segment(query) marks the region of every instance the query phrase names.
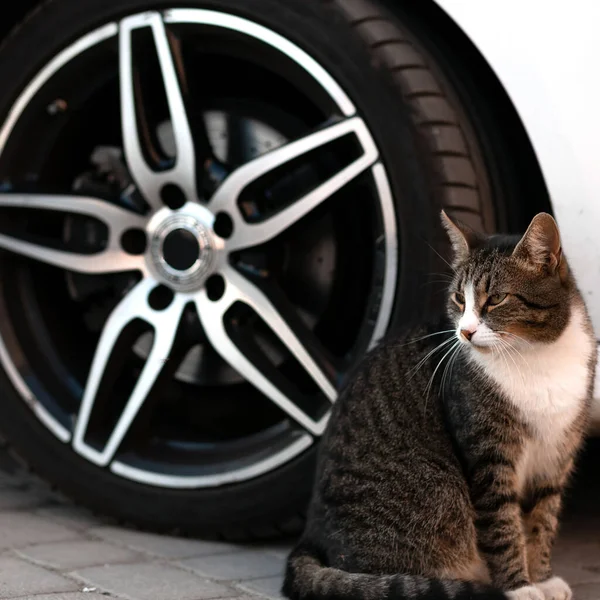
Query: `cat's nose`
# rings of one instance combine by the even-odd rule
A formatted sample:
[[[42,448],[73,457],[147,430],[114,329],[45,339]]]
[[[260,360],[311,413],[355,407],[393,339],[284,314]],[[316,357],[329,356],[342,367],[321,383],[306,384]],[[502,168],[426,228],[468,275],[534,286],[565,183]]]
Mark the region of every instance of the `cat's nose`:
[[[460,331],[460,335],[468,341],[470,341],[474,333],[474,331],[471,331],[467,329],[461,329]]]

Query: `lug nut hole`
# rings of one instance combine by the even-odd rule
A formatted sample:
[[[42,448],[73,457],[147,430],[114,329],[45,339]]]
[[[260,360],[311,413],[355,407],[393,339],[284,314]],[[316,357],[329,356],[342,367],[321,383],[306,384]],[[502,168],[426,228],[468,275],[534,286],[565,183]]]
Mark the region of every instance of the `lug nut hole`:
[[[121,245],[125,252],[132,255],[141,255],[146,251],[147,243],[147,238],[145,232],[140,229],[128,229],[121,235]]]
[[[150,292],[148,299],[148,302],[151,308],[158,311],[165,310],[170,305],[174,298],[174,292],[164,285],[159,285]]]
[[[161,190],[161,198],[165,205],[174,210],[181,208],[186,202],[186,198],[182,189],[178,186],[172,183],[168,183],[163,186]]]
[[[231,218],[228,214],[224,212],[219,212],[216,216],[213,228],[216,234],[222,238],[227,239],[232,235],[233,231],[233,222]]]
[[[208,298],[212,301],[218,301],[223,295],[225,291],[225,281],[221,275],[216,274],[209,277],[205,285]]]

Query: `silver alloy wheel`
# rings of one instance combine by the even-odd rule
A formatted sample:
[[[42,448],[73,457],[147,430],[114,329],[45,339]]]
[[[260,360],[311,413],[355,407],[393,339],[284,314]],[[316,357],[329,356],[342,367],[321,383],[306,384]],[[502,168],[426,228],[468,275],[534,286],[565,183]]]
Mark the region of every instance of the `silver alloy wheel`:
[[[63,66],[102,41],[118,35],[121,118],[126,163],[133,180],[152,210],[145,217],[91,197],[25,194],[0,194],[0,206],[65,212],[92,216],[108,226],[109,238],[104,251],[91,255],[77,254],[24,241],[1,233],[0,248],[70,271],[92,274],[137,270],[142,277],[113,310],[105,324],[92,363],[73,433],[55,420],[34,395],[11,358],[4,341],[0,338],[0,360],[15,386],[39,418],[63,443],[71,443],[75,453],[124,477],[157,486],[180,488],[210,487],[255,477],[279,466],[305,450],[323,432],[329,413],[316,420],[293,402],[242,353],[228,335],[223,318],[229,307],[238,302],[250,307],[277,336],[331,403],[336,400],[336,388],[264,293],[229,264],[232,252],[261,244],[278,236],[362,173],[371,172],[379,200],[385,238],[385,264],[382,297],[369,345],[373,346],[386,331],[390,318],[397,280],[397,236],[395,215],[389,183],[371,134],[349,98],[331,76],[305,52],[275,32],[241,17],[202,9],[177,9],[139,14],[105,26],[76,41],[45,66],[16,101],[0,133],[0,156],[20,116],[42,86]],[[195,149],[165,24],[183,23],[227,29],[248,36],[279,50],[307,72],[336,105],[343,119],[255,158],[233,171],[224,181],[206,206],[202,203],[196,187]],[[194,303],[208,340],[222,358],[305,430],[284,449],[247,467],[205,476],[170,476],[136,468],[113,458],[168,358],[186,304]],[[314,150],[352,134],[362,150],[357,158],[298,200],[258,225],[243,219],[239,211],[237,198],[256,179]],[[157,53],[175,141],[176,158],[172,169],[156,172],[149,167],[144,157],[138,132],[132,68],[132,31],[150,27]],[[153,341],[139,378],[103,449],[87,444],[85,434],[100,382],[118,337],[133,320],[142,320],[155,331]],[[165,252],[165,240],[169,234],[183,235],[191,232],[198,245],[189,267],[173,267]],[[143,230],[149,241],[145,253],[136,256],[125,252],[121,246],[122,234],[131,229]],[[169,209],[161,201],[161,190],[170,183],[180,186],[187,201],[180,209]],[[148,305],[149,292],[161,284],[174,291],[173,301],[163,310],[155,310]],[[233,226],[232,234],[224,239],[213,230],[216,216],[222,212],[229,216]],[[210,299],[205,283],[214,274],[222,278],[225,287],[220,298]]]

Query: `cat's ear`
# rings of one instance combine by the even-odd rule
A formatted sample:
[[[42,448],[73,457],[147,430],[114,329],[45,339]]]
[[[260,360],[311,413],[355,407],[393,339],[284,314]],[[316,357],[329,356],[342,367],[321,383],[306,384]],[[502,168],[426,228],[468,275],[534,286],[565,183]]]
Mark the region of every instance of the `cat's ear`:
[[[469,252],[474,246],[478,239],[478,234],[464,224],[459,221],[453,221],[442,209],[441,214],[442,223],[449,237],[454,253],[454,260],[456,263],[464,261],[468,256]]]
[[[545,270],[551,275],[559,274],[563,279],[566,275],[567,267],[563,257],[560,236],[557,225],[553,217],[546,213],[539,213],[534,218],[513,252],[513,256],[526,261],[536,268]]]

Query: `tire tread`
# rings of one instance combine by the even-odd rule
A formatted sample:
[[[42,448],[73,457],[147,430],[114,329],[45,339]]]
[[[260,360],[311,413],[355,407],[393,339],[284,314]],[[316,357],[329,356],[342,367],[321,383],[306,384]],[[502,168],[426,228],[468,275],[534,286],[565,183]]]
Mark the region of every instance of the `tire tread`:
[[[415,121],[422,131],[440,178],[438,190],[441,205],[456,217],[461,207],[477,216],[478,227],[486,229],[482,212],[482,203],[479,171],[472,159],[472,152],[468,144],[469,136],[463,129],[459,113],[454,107],[454,101],[445,91],[445,83],[439,73],[435,72],[427,55],[391,16],[384,14],[381,8],[370,0],[333,0],[338,9],[345,14],[348,22],[368,46],[375,63],[381,68],[387,69],[399,91],[412,108]],[[477,220],[472,217],[468,218],[472,224]]]

